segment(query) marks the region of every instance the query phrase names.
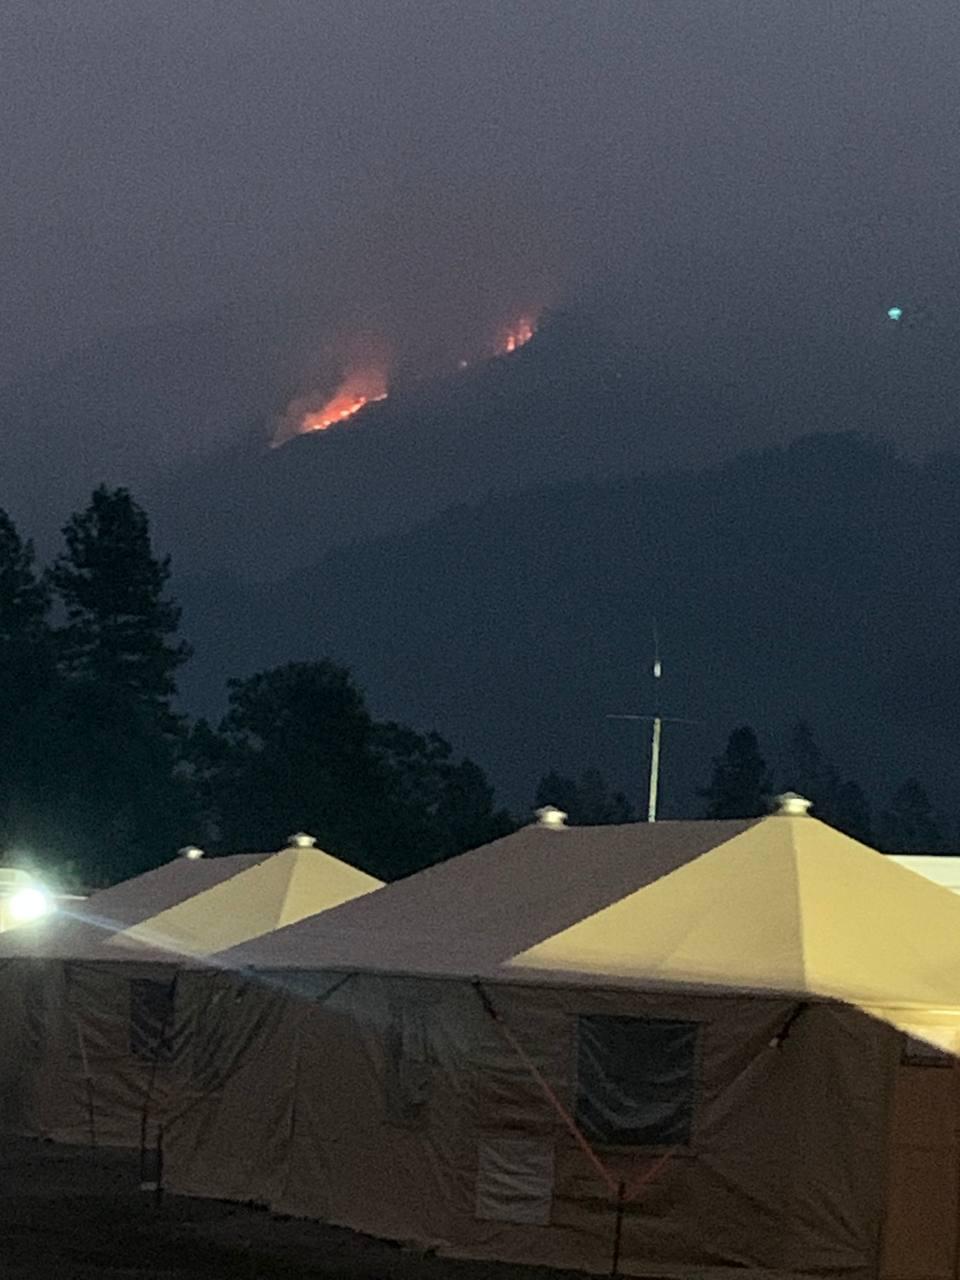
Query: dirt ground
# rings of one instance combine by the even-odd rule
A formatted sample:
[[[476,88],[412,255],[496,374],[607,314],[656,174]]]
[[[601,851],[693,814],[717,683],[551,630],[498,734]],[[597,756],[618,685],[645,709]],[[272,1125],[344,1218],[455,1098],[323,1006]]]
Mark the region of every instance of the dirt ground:
[[[256,1208],[140,1192],[136,1154],[102,1149],[96,1151],[25,1140],[0,1139],[0,1277],[4,1280],[206,1280],[290,1280],[294,1277],[320,1277],[359,1280],[539,1280],[558,1275],[544,1270],[445,1260],[320,1224],[277,1218]]]

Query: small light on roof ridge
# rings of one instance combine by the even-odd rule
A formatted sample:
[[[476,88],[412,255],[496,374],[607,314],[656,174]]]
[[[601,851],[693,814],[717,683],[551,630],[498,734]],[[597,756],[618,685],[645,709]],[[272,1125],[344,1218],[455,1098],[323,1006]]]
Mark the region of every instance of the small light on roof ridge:
[[[565,828],[565,823],[568,815],[557,807],[549,804],[535,810],[539,826],[555,829]]]
[[[789,791],[775,797],[776,808],[775,813],[780,816],[786,816],[801,817],[808,816],[812,804],[810,800],[792,791]]]

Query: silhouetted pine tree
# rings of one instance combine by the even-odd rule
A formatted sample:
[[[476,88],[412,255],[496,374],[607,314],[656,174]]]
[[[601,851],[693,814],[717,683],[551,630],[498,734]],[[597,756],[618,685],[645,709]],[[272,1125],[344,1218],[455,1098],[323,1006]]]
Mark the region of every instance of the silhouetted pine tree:
[[[32,543],[22,540],[15,525],[6,512],[0,511],[0,842],[7,847],[18,844],[26,799],[25,763],[37,734],[38,708],[49,691],[54,675],[52,636],[48,623],[49,596],[45,584],[36,572]]]
[[[873,838],[869,803],[857,782],[842,780],[832,762],[821,750],[808,723],[801,720],[795,723],[790,732],[784,757],[781,785],[785,791],[795,791],[811,801],[814,816],[856,839],[869,844]]]
[[[35,708],[30,733],[23,741],[15,823],[18,835],[44,859],[74,863],[91,885],[124,878],[169,858],[186,839],[195,838],[198,818],[193,788],[181,765],[182,722],[171,710],[176,671],[190,651],[176,636],[180,609],[164,595],[170,563],[153,555],[147,518],[126,490],[99,487],[86,509],[73,515],[64,527],[65,548],[47,577],[66,618],[55,634],[56,675]]]
[[[153,553],[147,516],[126,490],[98,487],[86,509],[73,515],[63,528],[66,550],[56,559],[49,578],[67,616],[58,634],[59,663],[64,674],[125,690],[141,702],[166,711],[176,690],[175,673],[191,654],[188,646],[176,637],[181,609],[164,595],[170,574],[169,558],[158,558]]]
[[[711,784],[699,794],[707,801],[704,817],[713,819],[752,818],[768,813],[771,790],[771,777],[761,753],[755,732],[748,726],[742,726],[731,733],[723,755],[715,758]]]
[[[288,664],[229,683],[229,709],[216,732],[201,722],[191,736],[195,774],[218,840],[225,848],[247,847],[274,848],[293,830],[307,829],[325,849],[385,879],[393,879],[507,833],[514,826],[508,815],[494,807],[493,791],[480,768],[468,760],[455,760],[450,744],[436,733],[422,734],[401,724],[373,722],[362,693],[346,669],[328,661]]]
[[[571,825],[606,825],[636,822],[636,815],[624,793],[612,790],[597,769],[586,769],[577,781],[563,776],[552,770],[541,778],[535,796],[535,807],[553,806],[565,812]]]
[[[885,853],[939,853],[945,851],[945,841],[931,802],[925,790],[916,778],[908,778],[895,792],[888,806],[880,815],[879,828],[879,844]]]

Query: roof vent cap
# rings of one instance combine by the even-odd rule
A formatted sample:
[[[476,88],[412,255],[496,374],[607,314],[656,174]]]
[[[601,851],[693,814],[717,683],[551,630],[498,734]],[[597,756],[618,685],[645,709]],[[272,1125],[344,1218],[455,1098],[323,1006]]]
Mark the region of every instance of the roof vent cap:
[[[315,847],[316,843],[316,838],[309,834],[301,831],[295,833],[288,838],[290,847],[305,848]]]
[[[547,805],[535,810],[538,821],[537,826],[555,829],[564,829],[566,821],[568,815],[557,807],[551,805]]]
[[[776,807],[774,811],[777,815],[783,816],[800,817],[808,816],[812,804],[810,800],[794,792],[787,792],[775,797]]]
[[[183,847],[179,851],[179,856],[189,860],[197,860],[204,857],[204,851],[200,848],[194,845],[188,845]]]

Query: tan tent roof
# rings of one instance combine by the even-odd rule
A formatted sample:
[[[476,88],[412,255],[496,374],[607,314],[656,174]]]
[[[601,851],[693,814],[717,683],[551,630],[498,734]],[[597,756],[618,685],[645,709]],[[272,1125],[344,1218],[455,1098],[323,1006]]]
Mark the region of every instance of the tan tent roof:
[[[138,923],[219,884],[273,856],[267,852],[192,859],[180,856],[161,866],[91,895],[87,903],[115,929],[125,928]]]
[[[216,886],[272,856],[269,852],[193,859],[181,857],[60,908],[54,915],[18,927],[0,935],[0,956],[30,954],[61,958],[79,957],[98,947],[106,938]]]
[[[380,881],[314,847],[291,847],[264,859],[249,869],[112,937],[106,945],[115,949],[143,946],[190,955],[210,955],[327,910],[381,888]]]
[[[751,820],[716,822],[670,822],[591,827],[528,826],[511,835],[384,887],[375,895],[260,938],[217,958],[229,965],[294,969],[348,968],[469,975],[491,971],[521,951],[647,885],[752,826]]]
[[[292,846],[279,852],[191,860],[183,858],[89,897],[69,918],[62,911],[36,924],[17,928],[0,936],[0,956],[29,955],[63,959],[169,959],[174,956],[208,954],[380,887],[380,882],[314,847]]]
[[[956,893],[960,893],[960,856],[954,855],[888,855],[892,861]]]
[[[537,943],[511,960],[510,968],[596,979],[603,977],[639,983],[666,981],[739,989],[801,993],[837,999],[860,1006],[911,1005],[960,1009],[960,901],[956,896],[812,818],[775,815],[760,822],[675,872]]]
[[[496,977],[507,980],[621,983],[643,988],[674,987],[783,993],[849,1002],[900,1024],[928,1021],[960,1028],[960,898],[813,818],[779,814],[751,822],[670,822],[613,827],[551,829],[535,826],[384,888],[375,895],[258,939],[217,958],[218,963],[266,968],[366,970]]]

